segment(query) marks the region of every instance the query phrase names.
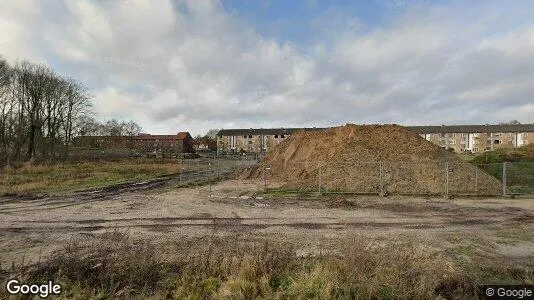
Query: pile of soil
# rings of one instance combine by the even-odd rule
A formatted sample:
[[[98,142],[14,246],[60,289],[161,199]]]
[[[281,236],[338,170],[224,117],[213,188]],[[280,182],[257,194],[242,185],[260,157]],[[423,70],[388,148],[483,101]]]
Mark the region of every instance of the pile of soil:
[[[293,134],[283,142],[271,149],[259,165],[247,170],[242,176],[246,178],[260,178],[264,176],[274,177],[287,183],[286,188],[304,190],[317,190],[320,184],[322,190],[364,193],[378,193],[383,192],[397,194],[445,194],[448,176],[450,194],[466,194],[495,195],[500,193],[501,185],[498,180],[472,165],[464,162],[446,150],[428,141],[404,127],[396,125],[348,125],[317,131],[301,131]],[[447,166],[450,170],[447,177]]]

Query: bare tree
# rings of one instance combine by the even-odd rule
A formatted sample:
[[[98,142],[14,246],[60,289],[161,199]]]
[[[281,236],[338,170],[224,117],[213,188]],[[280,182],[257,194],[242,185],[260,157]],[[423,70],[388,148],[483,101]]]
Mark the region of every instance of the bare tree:
[[[105,121],[104,128],[106,135],[113,136],[122,136],[123,134],[123,132],[121,124],[118,120],[114,119],[111,119],[106,122]]]
[[[13,106],[12,99],[10,96],[10,89],[12,77],[12,70],[4,58],[0,56],[0,157],[4,158],[0,162],[0,167],[4,164],[9,164],[9,159],[10,155],[9,151],[10,147],[10,141],[12,138],[12,120]]]
[[[219,129],[211,129],[206,133],[206,137],[207,136],[212,139],[216,139],[216,137],[219,131]]]
[[[67,87],[66,92],[66,109],[64,117],[65,122],[63,127],[65,146],[65,157],[68,158],[70,146],[74,135],[75,125],[75,120],[89,112],[91,106],[89,101],[91,96],[83,85],[77,81],[70,79],[66,82]]]
[[[27,142],[27,158],[33,162],[36,156],[37,144],[42,136],[42,132],[45,115],[44,116],[45,100],[48,94],[50,94],[53,87],[54,74],[52,70],[45,66],[32,64],[25,61],[19,67],[21,86],[23,90],[22,96],[20,100],[26,112],[26,118],[28,123]]]
[[[101,135],[102,133],[102,124],[95,119],[95,118],[91,116],[86,114],[81,116],[77,119],[75,135],[83,137],[86,136],[94,136]]]
[[[131,120],[127,122],[126,122],[123,127],[124,129],[124,134],[131,137],[137,135],[139,135],[142,129],[143,128],[132,120]]]
[[[11,66],[0,56],[0,158],[0,166],[7,164],[12,160],[26,160],[47,159],[51,161],[58,157],[59,149],[64,149],[65,153],[69,151],[68,147],[72,139],[75,121],[90,110],[90,96],[83,85],[69,78],[65,78],[46,66],[36,64],[26,61]]]

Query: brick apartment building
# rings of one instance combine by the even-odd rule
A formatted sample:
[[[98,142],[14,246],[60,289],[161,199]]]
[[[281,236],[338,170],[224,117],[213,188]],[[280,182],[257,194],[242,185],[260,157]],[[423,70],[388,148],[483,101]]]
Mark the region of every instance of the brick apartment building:
[[[453,149],[457,153],[466,152],[478,153],[499,148],[514,148],[534,143],[534,124],[518,124],[516,125],[463,125],[441,126],[413,126],[408,128],[414,132],[419,134],[424,138],[442,147],[449,149]]]
[[[78,147],[85,148],[109,150],[114,149],[127,149],[142,153],[157,151],[165,153],[193,153],[193,140],[191,136],[188,132],[180,132],[175,135],[161,135],[141,134],[134,136],[92,136],[74,137],[73,146]]]
[[[517,125],[463,125],[441,126],[407,126],[408,129],[420,135],[424,138],[444,148],[453,149],[457,153],[466,152],[479,153],[490,150],[506,147],[519,147],[525,145],[534,143],[534,124],[521,124]],[[320,130],[325,128],[302,128],[254,129],[221,129],[217,135],[217,154],[245,153],[265,153],[272,147],[279,143],[296,131],[303,130]]]

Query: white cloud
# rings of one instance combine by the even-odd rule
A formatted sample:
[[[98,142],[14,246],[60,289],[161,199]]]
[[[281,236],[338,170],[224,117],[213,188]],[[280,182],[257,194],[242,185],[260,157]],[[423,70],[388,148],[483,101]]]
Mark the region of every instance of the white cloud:
[[[512,119],[531,122],[531,83],[534,78],[534,23],[527,12],[532,10],[531,2],[518,2],[514,8],[503,9],[494,3],[479,2],[475,4],[456,3],[446,6],[432,6],[425,0],[411,6],[394,0],[388,8],[403,8],[404,13],[395,12],[393,21],[371,28],[339,8],[330,10],[314,19],[309,28],[318,32],[313,44],[306,46],[279,41],[258,31],[251,22],[226,12],[218,1],[198,0],[162,1],[136,0],[107,2],[85,0],[64,2],[11,1],[0,12],[0,50],[9,59],[45,60],[60,71],[86,82],[95,95],[94,108],[102,117],[132,118],[154,133],[170,133],[189,129],[193,134],[202,133],[211,128],[250,127],[328,126],[347,122],[424,124],[497,122]]]

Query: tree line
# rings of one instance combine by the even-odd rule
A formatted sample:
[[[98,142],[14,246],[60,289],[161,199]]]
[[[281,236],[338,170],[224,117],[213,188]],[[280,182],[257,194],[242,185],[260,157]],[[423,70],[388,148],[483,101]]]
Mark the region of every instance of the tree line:
[[[59,74],[48,66],[27,61],[17,62],[13,64],[8,63],[6,59],[0,56],[0,167],[21,162],[47,162],[62,161],[68,159],[71,150],[73,138],[80,135],[131,135],[138,134],[141,128],[132,121],[122,122],[115,120],[104,122],[99,122],[92,117],[91,95],[82,83],[72,78]]]
[[[79,124],[77,132],[77,136],[133,136],[141,134],[142,127],[136,123],[132,120],[126,121],[121,121],[114,119],[109,120],[101,122],[97,120],[91,116],[82,116],[79,121]]]

